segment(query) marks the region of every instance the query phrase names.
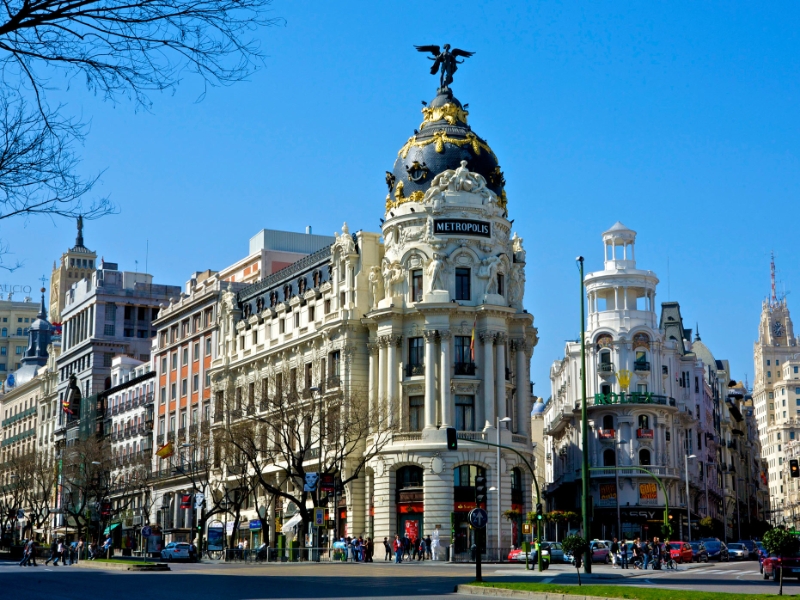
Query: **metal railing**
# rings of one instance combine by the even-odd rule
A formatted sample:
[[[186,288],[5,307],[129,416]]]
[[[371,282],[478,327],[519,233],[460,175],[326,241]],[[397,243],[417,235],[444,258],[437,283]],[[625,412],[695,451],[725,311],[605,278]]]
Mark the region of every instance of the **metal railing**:
[[[475,362],[456,362],[454,365],[454,374],[464,376],[474,376],[476,372],[477,368]]]
[[[633,365],[634,371],[641,372],[650,372],[650,363],[646,361],[634,361]]]
[[[599,362],[598,365],[598,373],[614,373],[614,367],[613,363],[609,362]]]
[[[481,563],[503,563],[508,562],[508,556],[511,550],[510,546],[501,548],[485,548],[481,554]],[[451,562],[460,563],[470,563],[475,562],[476,556],[476,552],[470,549],[464,550],[457,550],[453,553]]]
[[[405,368],[405,373],[407,377],[419,376],[424,375],[425,371],[425,365],[420,363],[421,364],[407,364]]]

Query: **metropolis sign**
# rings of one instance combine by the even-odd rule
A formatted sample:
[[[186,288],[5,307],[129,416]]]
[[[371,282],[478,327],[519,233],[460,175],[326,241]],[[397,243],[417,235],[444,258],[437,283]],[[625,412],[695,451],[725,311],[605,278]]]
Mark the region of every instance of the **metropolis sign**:
[[[445,235],[466,235],[484,237],[491,237],[491,224],[486,222],[464,219],[434,219],[434,234]]]

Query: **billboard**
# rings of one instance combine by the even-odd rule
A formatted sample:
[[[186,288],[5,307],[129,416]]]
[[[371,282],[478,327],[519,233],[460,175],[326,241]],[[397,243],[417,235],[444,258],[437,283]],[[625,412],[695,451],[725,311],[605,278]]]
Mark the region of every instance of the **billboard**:
[[[639,492],[640,504],[657,504],[658,499],[657,496],[657,483],[639,483]]]

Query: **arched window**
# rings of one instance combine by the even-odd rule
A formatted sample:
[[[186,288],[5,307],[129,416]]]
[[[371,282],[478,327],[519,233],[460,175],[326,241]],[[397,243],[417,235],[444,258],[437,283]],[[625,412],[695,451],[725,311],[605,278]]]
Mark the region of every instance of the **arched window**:
[[[604,349],[599,352],[598,370],[602,373],[607,373],[612,371],[611,354],[610,350]]]
[[[398,469],[396,476],[396,485],[397,489],[416,488],[421,488],[423,485],[423,468],[416,466],[406,466]]]
[[[638,429],[649,430],[650,428],[649,416],[644,414],[638,416]]]
[[[604,431],[613,430],[614,428],[614,420],[612,415],[604,415],[602,423],[603,423],[602,428]]]
[[[641,449],[639,452],[639,464],[642,466],[649,466],[651,463],[651,454],[649,449]]]
[[[615,451],[609,448],[604,451],[603,456],[603,466],[608,467],[616,467],[616,462]]]

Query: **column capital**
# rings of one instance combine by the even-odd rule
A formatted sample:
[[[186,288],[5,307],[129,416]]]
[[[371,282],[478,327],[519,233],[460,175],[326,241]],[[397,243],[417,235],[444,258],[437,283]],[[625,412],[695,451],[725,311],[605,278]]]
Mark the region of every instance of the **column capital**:
[[[527,343],[525,338],[511,338],[511,349],[515,351],[527,351]]]
[[[491,331],[484,331],[479,333],[480,341],[484,344],[494,344],[497,337],[497,332]]]
[[[504,344],[507,339],[507,334],[504,332],[497,332],[496,335],[495,340],[496,344]]]
[[[446,341],[450,339],[452,335],[452,332],[448,329],[446,330],[438,330],[438,336],[442,341]]]
[[[426,343],[432,343],[435,341],[437,334],[437,330],[431,329],[427,330],[424,330],[422,333],[426,341]]]
[[[374,342],[368,342],[367,345],[368,350],[371,356],[372,355],[377,355],[380,347],[381,345],[379,340],[375,340]]]
[[[400,346],[403,336],[399,334],[390,334],[378,337],[378,343],[381,347]]]

